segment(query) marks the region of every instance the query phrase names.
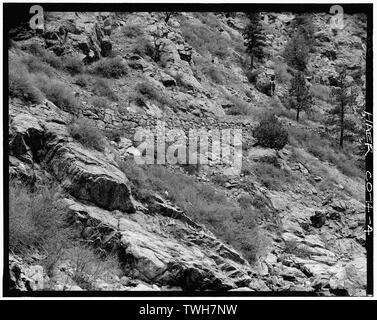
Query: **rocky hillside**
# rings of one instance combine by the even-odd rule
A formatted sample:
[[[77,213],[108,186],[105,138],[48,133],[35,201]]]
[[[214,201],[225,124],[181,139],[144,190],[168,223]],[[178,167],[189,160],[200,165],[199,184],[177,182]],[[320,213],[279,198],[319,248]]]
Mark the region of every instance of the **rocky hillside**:
[[[12,31],[9,52],[10,97],[9,110],[10,234],[10,288],[21,290],[180,290],[303,291],[321,295],[366,295],[366,258],[364,244],[364,210],[363,159],[360,152],[361,111],[364,105],[366,20],[362,15],[345,16],[345,29],[331,29],[328,14],[310,14],[315,42],[314,49],[309,51],[307,84],[313,97],[312,112],[302,112],[300,123],[295,121],[295,113],[286,102],[294,71],[287,63],[284,51],[292,36],[294,14],[264,13],[262,25],[266,35],[265,58],[255,64],[256,73],[250,74],[242,33],[248,19],[240,13],[62,13],[48,13],[43,33],[20,28]],[[137,165],[132,158],[139,153],[135,132],[141,128],[156,132],[162,123],[169,129],[181,129],[186,137],[190,129],[198,128],[213,132],[218,129],[242,129],[242,171],[229,175],[229,164],[204,154],[208,163],[201,165]],[[334,104],[331,94],[339,63],[347,65],[349,81],[354,84],[357,99],[347,119],[354,125],[342,150],[337,144],[339,132],[330,111]],[[259,146],[252,132],[267,112],[275,114],[289,133],[288,143],[279,151]],[[273,97],[266,89],[271,74],[276,74],[276,93]]]

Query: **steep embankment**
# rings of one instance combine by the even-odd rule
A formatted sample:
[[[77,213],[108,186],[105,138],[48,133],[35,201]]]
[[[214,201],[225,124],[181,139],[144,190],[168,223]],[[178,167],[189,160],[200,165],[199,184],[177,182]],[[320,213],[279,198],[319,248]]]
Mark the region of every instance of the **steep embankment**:
[[[44,262],[49,249],[27,254],[15,251],[10,260],[12,287],[32,290],[46,288],[57,290],[239,290],[308,291],[314,293],[364,295],[366,265],[364,243],[363,174],[356,164],[356,143],[349,143],[343,151],[334,147],[334,128],[326,125],[332,103],[329,95],[338,62],[345,62],[354,74],[357,85],[359,104],[363,103],[365,59],[365,22],[361,16],[345,16],[345,29],[334,32],[329,26],[329,15],[311,15],[315,28],[316,50],[310,53],[308,69],[312,76],[311,89],[314,96],[313,114],[304,114],[303,121],[297,125],[284,104],[292,73],[282,54],[290,35],[291,14],[265,14],[266,60],[257,64],[258,73],[250,77],[241,31],[246,22],[243,14],[181,13],[167,17],[162,13],[103,14],[87,13],[50,13],[45,32],[39,35],[27,32],[16,38],[10,52],[10,81],[21,82],[15,74],[21,71],[26,80],[21,94],[16,90],[11,91],[10,110],[10,175],[25,185],[58,184],[62,189],[58,202],[77,234],[75,244],[96,249],[84,263],[70,248],[64,248],[47,274]],[[205,154],[208,164],[197,166],[168,165],[161,168],[154,166],[136,166],[129,158],[138,152],[134,134],[140,127],[155,132],[162,124],[168,129],[180,129],[186,137],[190,129],[197,128],[213,132],[217,129],[242,129],[243,158],[241,173],[231,176],[223,174],[230,164]],[[289,143],[280,151],[255,146],[252,130],[267,110],[276,113],[289,129]],[[264,90],[272,72],[277,76],[276,96],[272,97]],[[356,108],[350,117],[361,127]],[[102,265],[110,257],[116,261],[114,266]],[[72,120],[73,114],[94,122]],[[14,213],[19,208],[15,198]]]

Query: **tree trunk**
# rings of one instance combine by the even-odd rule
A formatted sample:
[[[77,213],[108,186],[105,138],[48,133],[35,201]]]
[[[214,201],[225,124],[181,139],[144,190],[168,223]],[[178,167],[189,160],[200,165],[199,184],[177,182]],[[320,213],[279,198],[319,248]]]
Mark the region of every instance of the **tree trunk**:
[[[296,112],[297,110],[296,115],[296,121],[299,122],[299,116],[301,103],[301,99],[300,96],[297,96],[297,103]]]
[[[250,61],[250,70],[252,71],[254,67],[253,61],[254,63],[254,57],[252,53],[250,56],[251,63]]]
[[[343,102],[341,102],[341,106],[340,119],[340,147],[343,148],[344,131],[344,106]]]

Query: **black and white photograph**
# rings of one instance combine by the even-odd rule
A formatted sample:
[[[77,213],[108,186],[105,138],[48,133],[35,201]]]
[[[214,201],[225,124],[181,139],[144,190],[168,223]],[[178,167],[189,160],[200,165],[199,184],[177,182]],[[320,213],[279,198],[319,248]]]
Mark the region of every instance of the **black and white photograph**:
[[[3,109],[3,295],[11,297],[182,297],[367,297],[373,295],[373,91],[372,72],[373,7],[371,3],[356,4],[323,3],[319,4],[183,3],[94,3],[3,3]],[[216,311],[233,312],[229,306],[220,306]]]

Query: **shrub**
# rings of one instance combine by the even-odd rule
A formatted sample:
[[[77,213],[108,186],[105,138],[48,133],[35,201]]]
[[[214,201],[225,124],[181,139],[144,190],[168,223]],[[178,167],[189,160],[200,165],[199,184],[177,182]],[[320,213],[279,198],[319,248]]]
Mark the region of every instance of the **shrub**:
[[[142,37],[138,37],[136,41],[132,48],[132,52],[145,58],[145,57],[149,57],[153,59],[154,59],[155,55],[155,48],[149,40],[144,37],[140,36]]]
[[[70,245],[72,231],[70,231],[66,220],[66,210],[61,206],[57,200],[61,197],[61,190],[53,185],[46,185],[37,187],[33,192],[19,182],[12,180],[9,186],[9,247],[11,251],[20,254],[25,254],[35,250],[40,250],[46,257],[42,262],[49,274],[56,263],[62,256],[63,249]]]
[[[119,143],[122,136],[122,130],[116,129],[107,129],[103,131],[103,134],[110,140]]]
[[[127,73],[127,68],[122,58],[118,56],[119,57],[109,58],[105,58],[100,60],[93,65],[93,72],[104,77],[109,78],[119,78]]]
[[[310,153],[322,161],[328,161],[337,166],[340,171],[349,176],[361,176],[361,171],[357,164],[357,159],[352,156],[355,152],[346,147],[343,151],[334,140],[332,141],[324,136],[322,137],[315,132],[296,127],[291,127],[289,130],[289,140],[291,144],[298,147],[302,147]]]
[[[9,96],[13,98],[18,98],[27,103],[41,103],[44,97],[40,91],[34,86],[26,69],[24,66],[11,63],[9,69]]]
[[[83,289],[87,290],[91,290],[95,289],[95,282],[100,278],[102,278],[110,269],[112,274],[120,275],[121,273],[119,263],[117,259],[114,255],[109,255],[105,257],[101,257],[99,253],[94,250],[82,245],[79,245],[70,249],[67,255],[71,262],[72,261],[74,266],[72,278],[76,283],[79,286]]]
[[[133,98],[136,103],[141,106],[145,104],[145,99],[148,99],[153,101],[157,103],[162,107],[169,106],[173,105],[173,101],[167,97],[153,86],[152,84],[146,81],[143,82],[139,83],[138,83],[135,88],[136,95]]]
[[[96,110],[101,110],[110,108],[109,102],[106,98],[100,97],[96,97],[92,98],[91,102],[93,106]]]
[[[274,65],[274,72],[276,76],[277,81],[281,82],[282,83],[290,83],[292,76],[287,70],[288,68],[286,64],[276,61]]]
[[[217,56],[222,59],[226,58],[229,54],[228,48],[229,42],[217,29],[213,30],[206,25],[200,24],[194,24],[183,21],[181,23],[181,28],[182,34],[186,41],[200,53],[203,55],[207,55],[208,53],[213,54]]]
[[[22,58],[20,62],[24,64],[27,68],[29,72],[34,73],[40,72],[45,74],[50,77],[54,75],[54,69],[49,65],[38,58],[34,56],[30,55],[27,55]]]
[[[235,96],[228,95],[227,100],[231,102],[232,106],[228,112],[228,114],[233,115],[248,115],[250,112],[250,107],[248,103]]]
[[[276,149],[278,150],[284,147],[288,141],[288,132],[274,115],[267,115],[258,125],[253,132],[253,136],[257,139],[258,143],[259,144],[264,147]]]
[[[220,173],[218,173],[214,175],[211,180],[212,180],[212,182],[219,185],[224,187],[226,183],[226,181],[227,183],[229,179],[230,178],[225,175]]]
[[[325,101],[329,101],[331,98],[331,88],[330,88],[327,86],[322,85],[318,84],[313,84],[310,88],[310,93],[316,98]]]
[[[71,135],[74,139],[78,141],[84,146],[88,148],[97,150],[102,152],[105,148],[105,140],[100,130],[98,130],[93,122],[88,119],[84,118],[76,118],[73,122],[69,124],[68,128]]]
[[[274,165],[269,163],[263,162],[256,162],[253,167],[253,172],[258,178],[258,179],[262,185],[269,189],[276,190],[280,190],[284,189],[288,185],[292,184],[296,181],[289,172]]]
[[[78,74],[74,79],[74,83],[80,86],[81,87],[87,87],[89,85],[90,81],[88,75],[82,74]]]
[[[75,75],[83,72],[84,68],[83,62],[82,61],[79,57],[75,56],[68,56],[64,61],[64,67],[71,75]]]
[[[78,103],[71,89],[65,84],[57,80],[50,79],[45,76],[39,74],[33,76],[34,81],[39,89],[43,92],[46,97],[58,107],[65,111],[69,112],[74,113],[76,112],[78,107]]]
[[[117,96],[111,88],[109,83],[110,82],[105,79],[99,78],[98,77],[95,81],[93,89],[93,92],[97,95],[101,96],[106,97],[113,101],[118,101],[118,97]]]
[[[202,66],[204,67],[202,71],[214,82],[218,84],[223,84],[224,82],[224,78],[222,73],[216,66],[212,65],[205,65],[207,66]]]
[[[41,47],[39,44],[34,43],[27,46],[27,50],[32,54],[37,57],[38,57],[43,61],[47,63],[53,67],[57,69],[62,69],[63,67],[63,63],[60,57],[58,57],[53,53]]]
[[[126,37],[131,38],[136,38],[144,34],[143,27],[139,24],[131,24],[129,23],[122,27],[122,32]]]
[[[249,70],[246,72],[246,76],[249,82],[253,84],[254,83],[256,82],[257,77],[260,73],[260,71],[258,70]]]

